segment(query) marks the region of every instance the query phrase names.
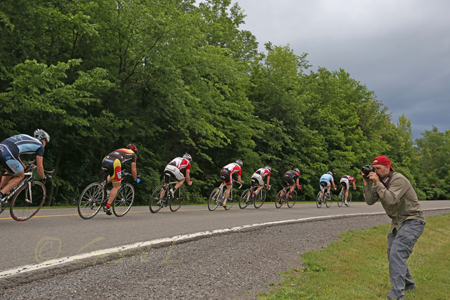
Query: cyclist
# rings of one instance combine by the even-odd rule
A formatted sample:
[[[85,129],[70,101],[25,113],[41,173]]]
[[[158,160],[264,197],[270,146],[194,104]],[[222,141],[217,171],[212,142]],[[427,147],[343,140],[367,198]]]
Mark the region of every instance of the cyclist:
[[[297,186],[298,190],[302,190],[302,186],[299,183],[299,174],[300,172],[298,168],[293,168],[295,169],[286,172],[283,176],[283,186],[288,187],[286,186],[290,186],[289,192],[287,193],[286,197],[289,197],[290,195],[293,191],[296,186]],[[282,191],[280,199],[283,195],[284,197],[284,191]]]
[[[323,188],[327,187],[327,191],[325,194],[327,197],[329,193],[332,185],[335,190],[337,189],[335,185],[333,177],[333,173],[330,171],[327,172],[327,173],[321,176],[320,181],[320,185],[322,188],[321,189],[319,198],[321,199],[322,197],[322,190]]]
[[[48,133],[41,129],[38,129],[34,131],[33,137],[23,134],[16,135],[6,139],[0,143],[0,159],[5,171],[8,176],[2,176],[1,182],[0,199],[1,199],[8,194],[21,182],[25,175],[24,168],[25,167],[20,158],[21,154],[36,154],[36,161],[37,171],[41,178],[48,180],[52,179],[50,175],[45,176],[43,164],[43,157],[46,144],[50,141],[50,137]]]
[[[102,168],[106,170],[109,174],[106,180],[108,181],[112,181],[113,188],[110,190],[108,201],[103,211],[108,215],[112,214],[110,207],[121,185],[122,177],[122,165],[129,162],[131,163],[131,169],[132,175],[134,180],[139,184],[140,180],[137,176],[137,171],[136,166],[137,156],[138,150],[136,146],[132,144],[128,144],[125,148],[118,149],[112,152],[105,157],[102,162]]]
[[[345,175],[341,178],[340,182],[341,186],[342,186],[341,191],[345,188],[345,205],[348,206],[347,200],[348,198],[349,183],[352,182],[353,186],[353,189],[356,190],[355,180],[352,176],[346,175]]]
[[[235,163],[232,163],[228,164],[222,168],[219,175],[222,181],[220,188],[225,184],[227,188],[224,201],[223,200],[222,206],[226,209],[227,207],[226,202],[230,194],[231,189],[232,185],[232,176],[234,173],[238,173],[238,182],[242,184],[243,184],[243,180],[242,182],[241,177],[243,163],[241,159],[237,159]]]
[[[258,184],[258,188],[257,189],[254,193],[256,198],[258,193],[264,186],[264,178],[267,177],[266,186],[269,191],[270,189],[269,183],[270,181],[271,171],[271,167],[267,165],[263,168],[259,168],[259,169],[255,171],[251,178],[251,185],[253,186],[257,184]],[[248,195],[247,194],[247,199],[248,199],[250,195],[250,191]]]
[[[187,178],[188,185],[192,185],[192,181],[190,178],[190,174],[191,164],[192,158],[190,154],[186,153],[182,157],[178,157],[172,160],[166,167],[164,171],[165,177],[165,183],[169,182],[167,175],[175,177],[179,181],[170,191],[173,198],[175,192],[184,182]],[[186,179],[180,171],[186,169]],[[162,193],[165,191],[163,190],[160,192]]]

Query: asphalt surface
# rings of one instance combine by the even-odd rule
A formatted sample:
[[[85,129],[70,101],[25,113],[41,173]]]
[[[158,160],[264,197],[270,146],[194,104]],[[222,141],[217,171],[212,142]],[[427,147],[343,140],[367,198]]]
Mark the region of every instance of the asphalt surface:
[[[74,270],[66,267],[59,268],[58,272],[38,273],[21,282],[0,280],[0,284],[5,288],[0,289],[0,299],[197,299],[201,298],[212,299],[251,299],[260,291],[270,291],[270,282],[278,282],[283,279],[278,273],[288,268],[301,266],[298,254],[314,249],[318,250],[337,239],[340,232],[350,230],[358,230],[380,224],[389,223],[389,218],[385,214],[380,215],[333,219],[259,228],[224,235],[220,235],[181,244],[175,244],[170,247],[151,249],[135,256],[112,260],[98,261]],[[445,210],[426,211],[425,216],[449,213],[450,209]]]
[[[70,256],[128,244],[185,234],[259,223],[322,216],[380,212],[384,211],[380,203],[370,206],[360,202],[347,207],[338,208],[335,202],[330,208],[316,208],[315,204],[296,204],[291,210],[285,206],[279,209],[275,208],[273,203],[266,203],[261,209],[247,208],[242,210],[236,205],[230,210],[226,211],[221,208],[213,212],[208,211],[207,206],[185,206],[173,214],[167,207],[156,214],[149,213],[148,207],[134,207],[126,216],[119,218],[100,212],[94,219],[84,220],[79,217],[76,209],[43,209],[33,218],[24,222],[16,222],[8,216],[9,211],[5,211],[0,217],[0,227],[3,234],[0,246],[0,253],[7,254],[7,258],[0,259],[0,272],[13,268],[25,265],[42,263],[48,260]],[[450,201],[425,201],[421,203],[422,209],[450,207]]]

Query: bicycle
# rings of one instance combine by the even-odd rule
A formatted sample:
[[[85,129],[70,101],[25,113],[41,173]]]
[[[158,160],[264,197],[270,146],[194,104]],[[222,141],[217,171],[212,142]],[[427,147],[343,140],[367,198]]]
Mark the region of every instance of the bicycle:
[[[25,221],[36,215],[43,205],[46,199],[46,187],[42,182],[38,181],[33,178],[33,171],[38,167],[34,165],[35,161],[29,161],[25,169],[24,178],[0,203],[0,213],[2,213],[5,209],[9,199],[12,199],[10,209],[10,214],[13,219],[17,221]],[[1,174],[0,181],[2,176],[13,176],[13,174]],[[54,170],[50,171],[43,171],[47,174],[52,174]]]
[[[316,202],[316,206],[319,208],[321,208],[323,203],[324,204],[325,204],[328,209],[331,206],[332,202],[332,197],[331,190],[329,193],[325,193],[325,188],[327,187],[322,185],[320,186],[321,190],[317,195]],[[320,198],[320,194],[322,194],[322,195]]]
[[[239,208],[244,209],[249,205],[253,204],[256,209],[260,208],[264,203],[266,199],[267,193],[265,189],[264,188],[260,190],[258,194],[256,196],[254,190],[260,186],[258,185],[252,184],[249,189],[246,189],[242,194],[239,200]],[[267,189],[270,190],[270,184]]]
[[[156,213],[163,207],[169,207],[172,212],[176,212],[181,206],[183,202],[186,198],[187,192],[186,187],[183,185],[178,188],[174,193],[173,198],[170,192],[171,186],[179,182],[178,181],[170,182],[171,175],[166,173],[164,179],[165,183],[157,187],[154,191],[149,201],[149,208],[152,213]]]
[[[346,187],[344,187],[343,191],[342,189],[338,197],[338,199],[337,203],[338,207],[340,207],[344,205],[344,204],[348,207],[350,206],[352,199],[352,194],[350,189],[349,188],[348,193],[347,204],[345,204],[345,198]]]
[[[78,201],[78,212],[81,218],[86,219],[91,219],[106,205],[109,197],[109,189],[107,192],[106,187],[109,182],[105,180],[102,182],[94,182],[88,185],[83,191]],[[127,214],[134,202],[135,190],[132,184],[123,182],[122,183],[111,206],[113,212],[116,217],[121,217]],[[122,178],[128,177],[132,177],[132,174],[122,170]]]
[[[297,199],[297,192],[295,189],[288,195],[290,188],[290,186],[285,186],[283,189],[278,192],[277,197],[275,202],[275,206],[276,208],[280,208],[284,203],[289,207],[287,208],[291,208],[294,206]]]
[[[208,208],[210,211],[214,211],[218,206],[222,204],[225,198],[225,193],[224,188],[225,184],[222,183],[220,187],[214,189],[210,195],[209,199],[208,200]],[[237,192],[237,190],[236,189],[232,187],[230,193],[229,197],[227,200],[227,207],[224,209],[229,210],[233,206],[234,202],[234,198]],[[241,181],[240,185],[238,188],[239,190],[244,182],[245,181]],[[239,181],[232,180],[232,184]]]

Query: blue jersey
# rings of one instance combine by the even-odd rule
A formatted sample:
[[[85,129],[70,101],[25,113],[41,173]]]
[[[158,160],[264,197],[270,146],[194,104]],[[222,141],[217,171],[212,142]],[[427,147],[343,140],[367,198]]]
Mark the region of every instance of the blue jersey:
[[[16,146],[19,154],[35,154],[38,156],[43,156],[45,149],[42,143],[37,139],[28,135],[20,134],[21,135],[16,135],[9,138],[0,143],[5,145],[13,151],[17,149],[15,149]]]
[[[320,181],[321,182],[330,182],[330,183],[334,181],[333,176],[332,176],[329,174],[325,174],[321,176]]]

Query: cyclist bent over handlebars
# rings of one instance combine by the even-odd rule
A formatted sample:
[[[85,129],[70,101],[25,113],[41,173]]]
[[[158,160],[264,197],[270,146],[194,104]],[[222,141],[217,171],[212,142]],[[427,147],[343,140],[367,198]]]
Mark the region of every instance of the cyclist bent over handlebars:
[[[302,190],[302,186],[299,183],[299,172],[300,172],[298,168],[293,168],[295,169],[286,172],[283,176],[283,186],[290,186],[289,193],[285,196],[287,197],[291,196],[290,195],[293,191],[296,186],[297,186],[298,190]],[[284,196],[284,191],[282,191],[280,199]]]
[[[232,174],[237,173],[238,173],[238,182],[242,184],[241,176],[243,163],[241,159],[239,159],[234,163],[230,163],[223,167],[219,174],[222,181],[221,188],[224,184],[228,187],[227,188],[224,201],[223,200],[222,206],[226,209],[227,207],[226,202],[230,194],[231,189],[232,185]]]
[[[126,163],[131,162],[131,172],[134,180],[139,184],[140,180],[137,175],[136,164],[138,151],[136,146],[132,144],[128,144],[125,148],[118,149],[112,152],[106,156],[103,160],[102,165],[103,169],[107,170],[109,174],[107,178],[107,182],[112,181],[113,187],[110,192],[107,204],[105,206],[104,210],[107,215],[111,215],[112,213],[110,207],[121,185],[122,177],[122,164]]]
[[[21,154],[36,154],[36,161],[37,171],[41,178],[48,180],[52,179],[50,175],[45,176],[43,164],[43,157],[46,145],[50,140],[48,133],[41,129],[37,129],[34,133],[34,137],[24,134],[16,135],[6,139],[0,143],[0,160],[5,170],[6,170],[5,174],[10,176],[2,176],[1,181],[0,200],[21,182],[25,175],[24,168],[25,166],[20,159]]]
[[[182,157],[178,157],[172,160],[166,167],[163,173],[175,178],[179,181],[177,182],[173,188],[169,190],[173,198],[175,192],[184,182],[187,178],[187,184],[192,186],[192,181],[190,177],[190,173],[191,165],[192,158],[190,154],[186,153]],[[185,169],[186,171],[186,179],[184,175],[180,172]],[[164,190],[161,190],[160,198],[164,197],[163,196]],[[169,183],[167,181],[165,184]]]

